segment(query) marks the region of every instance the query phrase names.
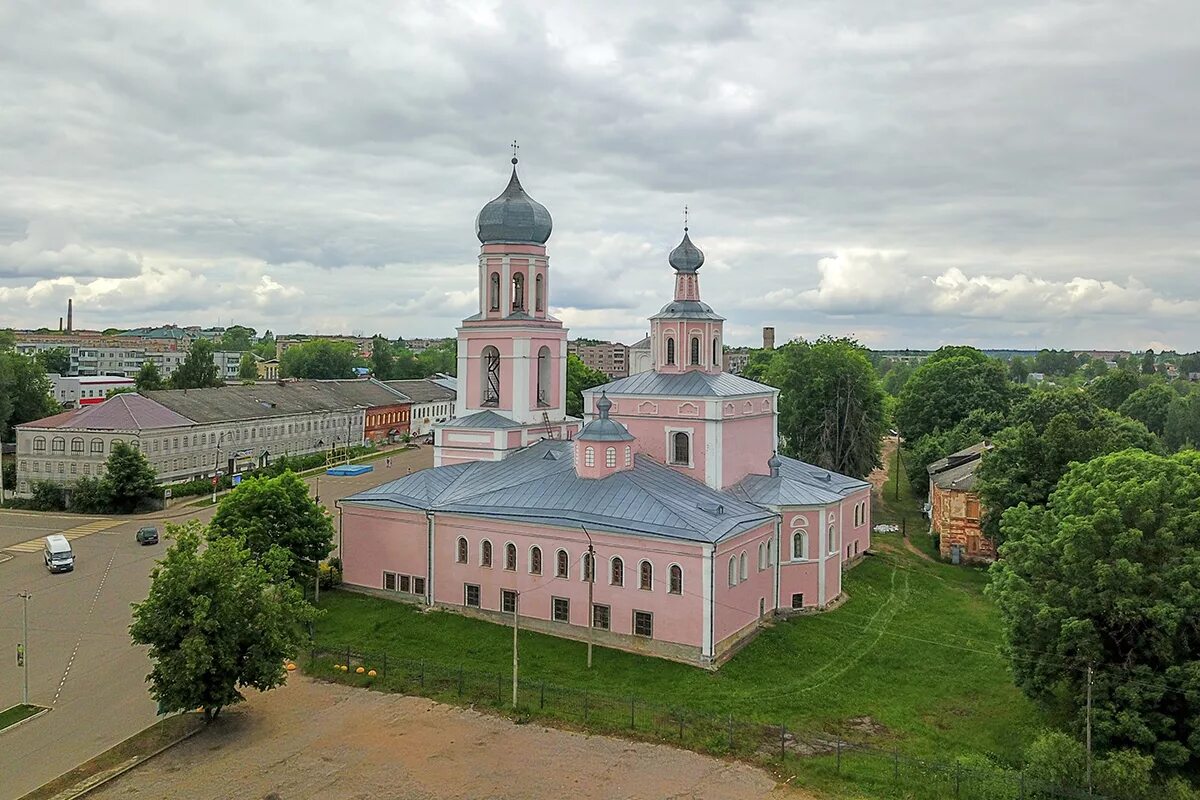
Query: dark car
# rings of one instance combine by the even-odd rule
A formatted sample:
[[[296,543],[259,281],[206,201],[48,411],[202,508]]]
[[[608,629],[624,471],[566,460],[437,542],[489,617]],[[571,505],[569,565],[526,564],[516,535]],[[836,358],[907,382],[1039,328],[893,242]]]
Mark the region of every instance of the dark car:
[[[159,535],[157,527],[152,526],[147,526],[139,529],[136,535],[136,539],[139,544],[148,545],[157,544],[159,541]]]

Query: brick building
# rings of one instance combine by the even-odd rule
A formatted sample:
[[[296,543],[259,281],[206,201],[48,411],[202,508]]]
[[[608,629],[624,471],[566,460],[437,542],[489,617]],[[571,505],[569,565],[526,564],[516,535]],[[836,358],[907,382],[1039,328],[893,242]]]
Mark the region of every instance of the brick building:
[[[941,556],[957,563],[964,561],[993,561],[996,554],[994,543],[981,531],[981,506],[979,496],[975,490],[977,469],[983,456],[993,446],[985,441],[964,449],[928,465],[931,530],[938,535]]]

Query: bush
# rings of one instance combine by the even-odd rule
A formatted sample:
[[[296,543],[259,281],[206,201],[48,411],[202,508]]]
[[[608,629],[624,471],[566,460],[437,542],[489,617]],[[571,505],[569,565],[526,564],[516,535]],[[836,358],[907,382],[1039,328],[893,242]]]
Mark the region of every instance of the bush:
[[[65,486],[51,481],[34,481],[32,488],[32,495],[30,504],[33,509],[41,511],[62,511],[66,509],[66,502]]]
[[[100,478],[84,477],[75,482],[70,488],[70,510],[82,513],[107,513],[110,509],[111,499],[106,485]]]

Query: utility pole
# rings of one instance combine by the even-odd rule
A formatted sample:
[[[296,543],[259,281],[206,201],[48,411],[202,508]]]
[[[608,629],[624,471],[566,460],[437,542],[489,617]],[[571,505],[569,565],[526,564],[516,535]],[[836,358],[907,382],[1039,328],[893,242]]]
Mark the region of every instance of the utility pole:
[[[22,591],[17,594],[23,599],[23,635],[22,639],[23,643],[23,684],[22,701],[24,705],[29,705],[29,695],[28,680],[29,668],[28,625],[28,602],[31,596],[28,591]]]
[[[518,702],[518,671],[519,667],[518,646],[518,630],[519,624],[518,620],[519,600],[520,593],[514,589],[513,624],[513,663],[512,686],[512,707],[516,710]]]
[[[1092,744],[1091,727],[1092,705],[1092,686],[1093,670],[1090,662],[1087,668],[1086,718],[1086,749],[1087,753],[1086,766],[1086,778],[1088,793],[1089,797],[1093,794],[1092,779]]]
[[[591,669],[592,665],[594,630],[594,588],[596,567],[594,546],[590,534],[582,524],[581,528],[589,540],[588,551],[588,623],[587,658],[587,668]]]
[[[900,456],[901,438],[899,432],[897,432],[896,439],[895,459],[894,498],[898,500],[899,496],[900,476]]]

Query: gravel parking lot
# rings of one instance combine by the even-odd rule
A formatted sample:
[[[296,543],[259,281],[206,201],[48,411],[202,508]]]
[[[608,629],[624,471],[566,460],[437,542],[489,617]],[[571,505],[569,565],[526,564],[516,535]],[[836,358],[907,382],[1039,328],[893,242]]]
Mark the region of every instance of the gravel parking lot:
[[[760,769],[668,747],[550,729],[534,724],[518,725],[500,718],[427,700],[322,683],[293,674],[288,685],[226,712],[213,727],[93,793],[92,798],[187,797],[197,800],[237,797],[289,800],[316,798],[447,800],[462,798],[705,798],[728,800],[808,797],[797,790],[777,786],[774,778]]]

